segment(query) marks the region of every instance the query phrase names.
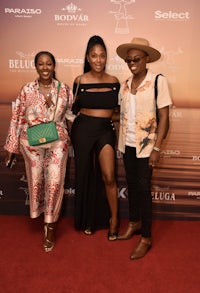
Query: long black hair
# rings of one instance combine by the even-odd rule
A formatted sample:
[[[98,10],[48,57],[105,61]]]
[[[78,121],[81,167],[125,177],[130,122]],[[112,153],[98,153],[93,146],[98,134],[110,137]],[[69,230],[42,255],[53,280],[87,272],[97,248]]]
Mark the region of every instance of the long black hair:
[[[84,73],[89,72],[91,69],[90,65],[87,59],[87,56],[92,48],[96,45],[98,45],[102,46],[106,53],[107,55],[107,50],[105,44],[103,40],[100,36],[95,35],[91,37],[88,42],[85,55],[84,66]]]
[[[41,51],[39,52],[35,55],[34,62],[36,68],[37,62],[38,60],[41,55],[48,55],[52,61],[54,66],[56,66],[56,62],[55,58],[53,54],[47,51]],[[56,75],[54,70],[53,74],[53,78],[56,79]]]

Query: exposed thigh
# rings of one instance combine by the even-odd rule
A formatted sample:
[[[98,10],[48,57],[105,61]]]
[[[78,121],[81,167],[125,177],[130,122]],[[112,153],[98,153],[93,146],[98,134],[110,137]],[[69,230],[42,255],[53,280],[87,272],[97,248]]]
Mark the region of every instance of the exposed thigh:
[[[115,151],[111,145],[107,144],[106,144],[101,150],[99,154],[99,161],[102,173],[102,176],[108,178],[114,178],[115,170]]]

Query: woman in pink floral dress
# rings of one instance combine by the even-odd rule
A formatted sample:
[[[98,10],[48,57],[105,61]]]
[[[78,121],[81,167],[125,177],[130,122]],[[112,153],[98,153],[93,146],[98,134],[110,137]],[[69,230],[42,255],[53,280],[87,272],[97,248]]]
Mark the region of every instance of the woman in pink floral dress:
[[[69,137],[66,128],[66,115],[71,108],[73,97],[71,89],[65,84],[58,81],[55,77],[55,70],[56,62],[54,57],[50,52],[42,51],[35,56],[35,66],[39,76],[35,81],[25,84],[22,88],[16,100],[5,145],[4,147],[7,151],[6,164],[9,164],[12,154],[22,153],[25,161],[26,172],[28,183],[30,206],[30,218],[38,218],[44,212],[44,223],[45,238],[43,246],[46,252],[50,251],[54,248],[55,238],[54,232],[57,220],[58,220],[61,208],[64,191],[64,182],[68,152],[68,147]],[[30,146],[27,137],[27,127],[50,121],[54,118],[56,123],[59,139],[54,142],[37,146]]]

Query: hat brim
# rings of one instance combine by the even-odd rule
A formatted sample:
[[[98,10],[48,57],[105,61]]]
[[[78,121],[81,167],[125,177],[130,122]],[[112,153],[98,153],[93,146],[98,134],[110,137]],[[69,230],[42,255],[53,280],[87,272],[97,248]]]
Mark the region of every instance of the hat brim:
[[[132,49],[135,49],[143,51],[149,56],[149,60],[148,63],[157,61],[161,56],[160,52],[157,50],[149,46],[142,45],[129,43],[125,43],[127,44],[123,44],[117,47],[116,51],[119,56],[120,57],[125,60],[127,56],[128,51]]]

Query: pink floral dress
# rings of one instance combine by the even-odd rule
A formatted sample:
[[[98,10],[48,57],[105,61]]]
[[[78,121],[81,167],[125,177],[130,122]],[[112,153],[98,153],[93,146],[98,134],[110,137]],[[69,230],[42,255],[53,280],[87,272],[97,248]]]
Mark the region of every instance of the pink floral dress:
[[[65,84],[61,82],[59,93],[58,90],[58,81],[53,78],[50,90],[51,97],[53,102],[51,106],[47,107],[45,98],[39,89],[38,80],[26,84],[22,88],[16,100],[5,145],[4,147],[8,152],[17,153],[21,152],[24,158],[29,191],[30,213],[31,218],[35,218],[44,212],[44,222],[49,223],[56,222],[59,216],[64,192],[64,182],[67,162],[69,138],[66,128],[66,117],[71,108],[73,100],[73,95],[71,89]],[[29,145],[27,138],[27,127],[44,122],[50,121],[54,118],[59,136],[59,140],[52,143],[34,147]]]

